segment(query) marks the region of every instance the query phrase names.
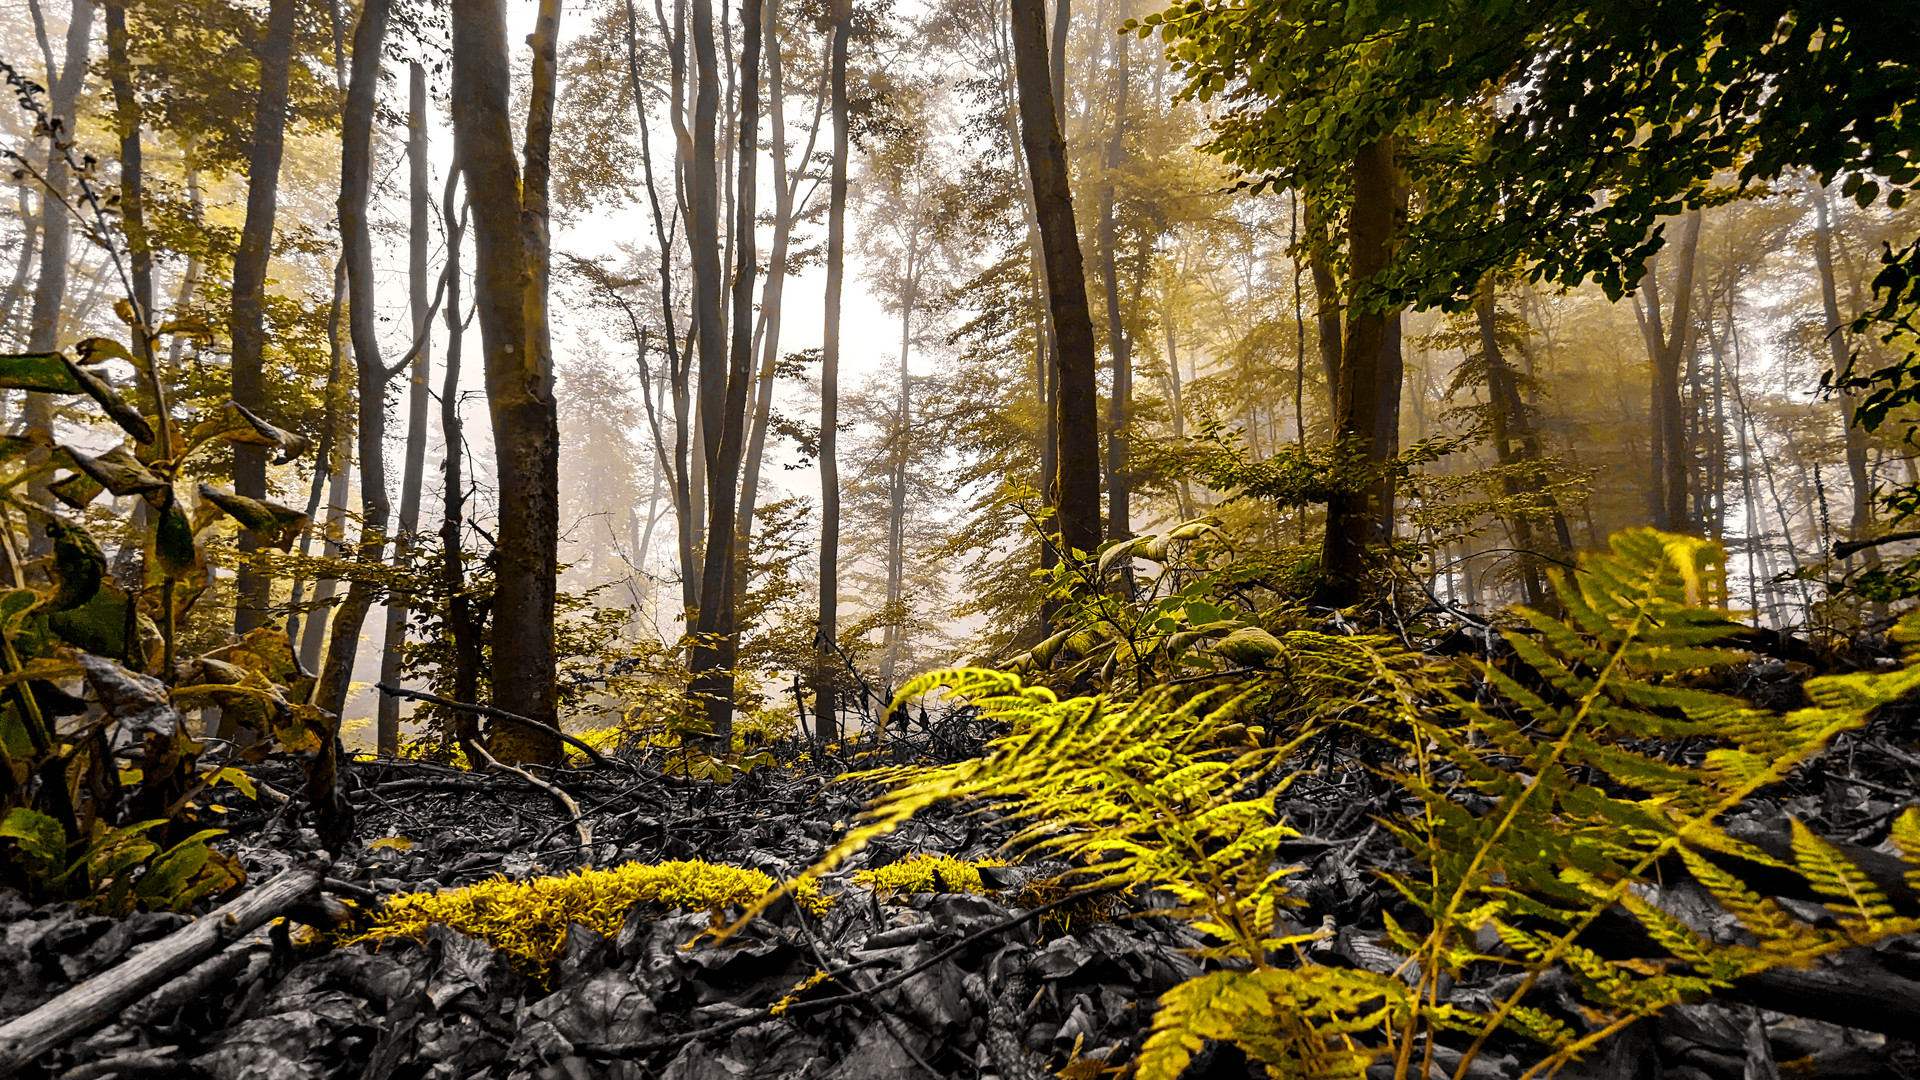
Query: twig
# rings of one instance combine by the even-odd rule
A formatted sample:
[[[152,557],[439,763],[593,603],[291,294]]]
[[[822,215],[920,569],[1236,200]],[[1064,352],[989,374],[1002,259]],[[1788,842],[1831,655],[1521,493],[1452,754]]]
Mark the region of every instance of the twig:
[[[1832,557],[1844,560],[1861,551],[1890,543],[1920,539],[1920,531],[1903,531],[1861,540],[1836,542],[1832,546]]]
[[[292,869],[177,931],[104,974],[81,983],[33,1011],[0,1027],[0,1076],[12,1075],[47,1051],[120,1014],[128,1006],[304,899],[319,886],[323,875],[312,869]]]
[[[612,767],[615,763],[590,745],[570,735],[553,725],[489,706],[459,702],[429,693],[395,686],[383,682],[375,684],[377,689],[388,695],[427,702],[451,709],[511,722],[550,734],[581,751],[596,764]]]
[[[590,867],[593,863],[593,839],[590,825],[584,818],[578,804],[572,797],[559,787],[536,777],[531,773],[518,767],[501,763],[488,752],[485,747],[475,742],[472,747],[493,767],[516,774],[548,792],[570,812],[580,838],[584,863]]]

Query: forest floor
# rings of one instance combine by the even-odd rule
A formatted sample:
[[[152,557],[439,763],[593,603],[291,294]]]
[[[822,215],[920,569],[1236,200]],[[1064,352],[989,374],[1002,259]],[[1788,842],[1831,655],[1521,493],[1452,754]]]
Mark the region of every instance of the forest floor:
[[[850,873],[927,852],[974,860],[993,855],[1007,830],[987,816],[934,811],[880,840],[825,880],[840,900],[819,918],[784,903],[724,944],[684,945],[710,926],[709,914],[635,907],[615,935],[570,927],[563,958],[541,979],[522,973],[485,943],[436,927],[425,939],[336,947],[330,935],[265,927],[95,1029],[38,1058],[21,1075],[66,1078],[210,1076],[223,1080],[489,1076],[549,1080],[740,1080],[746,1078],[1072,1077],[1118,1076],[1140,1047],[1160,993],[1199,972],[1199,936],[1180,922],[1150,913],[1166,896],[1115,896],[1035,914],[1050,893],[1034,887],[1064,864],[991,868],[984,893],[879,894],[851,882]],[[234,797],[232,846],[257,884],[290,867],[325,860],[333,894],[367,907],[393,894],[568,872],[582,865],[573,823],[551,795],[517,778],[467,773],[419,762],[358,759],[344,773],[357,814],[354,842],[332,854],[285,812]],[[1630,1029],[1560,1076],[1729,1080],[1782,1077],[1920,1077],[1920,946],[1899,939],[1876,951],[1671,1009]],[[761,768],[730,784],[690,783],[626,761],[621,768],[553,773],[591,821],[595,866],[698,858],[789,876],[809,866],[848,825],[869,793],[797,767]],[[1324,930],[1302,960],[1393,972],[1405,959],[1384,946],[1382,913],[1395,899],[1376,871],[1413,868],[1375,816],[1402,811],[1397,795],[1360,762],[1328,747],[1283,802],[1298,837],[1282,853],[1296,863],[1294,931]],[[0,1023],[104,972],[185,923],[184,916],[94,917],[71,905],[28,908],[15,894],[0,895]],[[1780,810],[1862,850],[1884,840],[1888,820],[1911,799],[1920,767],[1908,721],[1888,720],[1846,737],[1792,793],[1752,809],[1758,831]],[[1495,1039],[1464,1075],[1477,1080],[1521,1077],[1531,1048]],[[1193,1079],[1260,1076],[1233,1047],[1209,1043],[1185,1074]],[[1529,1000],[1579,1026],[1589,1022],[1566,982],[1544,980]],[[1495,979],[1450,988],[1454,999],[1483,1008],[1507,989]],[[268,762],[253,771],[281,791],[298,785],[292,764]],[[1438,1046],[1434,1075],[1452,1075],[1460,1051]],[[793,994],[817,970],[834,977]]]

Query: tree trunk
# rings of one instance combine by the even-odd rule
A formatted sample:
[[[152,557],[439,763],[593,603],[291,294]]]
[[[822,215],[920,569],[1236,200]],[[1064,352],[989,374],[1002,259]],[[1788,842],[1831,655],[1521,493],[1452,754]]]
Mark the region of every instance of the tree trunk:
[[[840,497],[837,456],[838,390],[849,154],[849,122],[846,68],[852,14],[850,0],[833,0],[830,90],[834,142],[829,187],[829,205],[824,302],[821,389],[820,465],[822,493],[816,669],[814,674],[816,739],[825,744],[838,740],[838,659],[836,651]]]
[[[357,447],[360,476],[361,529],[356,555],[358,561],[369,566],[382,562],[391,510],[386,489],[384,392],[387,376],[378,343],[371,240],[368,216],[372,169],[372,135],[382,53],[392,0],[365,0],[353,34],[348,92],[343,115],[340,195],[338,205],[343,260],[347,268],[349,330],[360,398]],[[316,700],[321,708],[342,718],[360,642],[361,630],[377,589],[370,582],[353,581],[331,623],[326,658],[320,672]]]
[[[1309,247],[1309,268],[1316,300],[1315,326],[1327,397],[1329,415],[1337,417],[1343,355],[1340,315],[1341,304],[1338,287],[1330,262],[1330,238],[1324,214],[1316,202],[1308,201],[1304,215]]]
[[[1639,287],[1645,310],[1640,313],[1652,373],[1651,384],[1652,461],[1655,477],[1651,487],[1655,524],[1659,528],[1682,531],[1691,527],[1687,505],[1690,456],[1680,395],[1680,367],[1691,346],[1693,320],[1691,304],[1702,215],[1697,209],[1685,215],[1680,235],[1672,313],[1662,312],[1657,275],[1651,258]]]
[[[132,350],[137,362],[151,371],[153,360],[152,346],[158,321],[154,313],[151,245],[145,224],[141,116],[140,107],[134,93],[131,65],[128,53],[124,2],[112,2],[105,5],[110,75],[120,147],[120,204],[122,225],[127,241],[130,277],[138,323],[133,335]],[[158,412],[162,403],[149,401]]]
[[[410,251],[409,256],[410,305],[414,337],[421,337],[429,333],[429,284],[427,258],[430,207],[425,72],[419,60],[409,64]],[[430,347],[423,343],[411,362],[408,422],[403,470],[402,491],[394,553],[396,570],[410,570],[415,553],[423,483],[429,401]],[[384,636],[381,681],[394,686],[399,682],[409,610],[405,604],[389,598]],[[399,699],[391,695],[380,696],[377,730],[381,754],[398,751],[399,723]]]
[[[1183,441],[1186,436],[1184,411],[1182,401],[1182,387],[1174,322],[1174,286],[1170,283],[1164,292],[1162,320],[1166,350],[1166,364],[1173,434],[1176,441]],[[1190,482],[1183,474],[1178,481],[1178,509],[1183,520],[1193,517],[1193,505]]]
[[[911,321],[917,298],[918,275],[921,271],[919,244],[921,231],[916,227],[908,239],[906,254],[905,292],[901,299],[901,316],[897,394],[889,474],[889,520],[882,671],[882,688],[891,693],[903,635],[905,524],[907,469],[910,441],[910,375]]]
[[[454,7],[453,92],[455,152],[468,181],[477,251],[476,299],[479,310],[500,495],[496,588],[492,607],[493,705],[545,723],[556,724],[553,629],[558,525],[557,485],[558,436],[547,326],[547,182],[555,77],[555,44],[559,6],[557,0],[542,0],[533,38],[533,74],[526,132],[524,181],[513,151],[509,107],[510,77],[503,0],[460,0]],[[500,724],[490,734],[494,755],[509,763],[558,763],[562,744],[547,732]]]
[[[265,284],[275,224],[279,174],[282,160],[296,0],[270,0],[266,32],[259,51],[259,84],[249,162],[246,218],[234,260],[230,313],[232,396],[237,403],[258,413],[264,412]],[[236,633],[246,633],[265,621],[271,586],[269,576],[249,566],[244,556],[258,550],[258,539],[249,531],[242,531],[239,546],[243,559],[236,578],[237,593],[234,626]],[[236,494],[257,499],[266,498],[266,448],[234,443],[233,475]]]
[[[35,286],[28,324],[28,352],[47,352],[58,348],[60,317],[66,300],[71,242],[71,223],[62,201],[68,191],[69,171],[63,151],[52,149],[43,177],[41,267]],[[62,63],[57,76],[50,70],[49,110],[60,129],[54,137],[62,145],[75,139],[78,100],[88,62],[94,6],[90,0],[73,0]],[[52,402],[46,393],[28,392],[24,408],[25,434],[50,445],[53,425]],[[51,549],[40,528],[29,528],[28,549],[31,555],[47,554]],[[52,500],[44,478],[28,484],[30,501],[48,507]],[[36,449],[32,458],[41,460],[48,451]]]
[[[1850,355],[1847,324],[1842,321],[1837,298],[1833,235],[1826,189],[1816,187],[1814,194],[1816,225],[1814,251],[1821,287],[1825,332],[1831,366],[1836,378],[1847,369]],[[1850,398],[1840,397],[1841,419],[1845,432],[1845,453],[1852,491],[1849,539],[1865,540],[1874,529],[1873,486],[1867,463],[1868,435],[1853,419],[1853,403]],[[1876,548],[1867,548],[1863,556],[1868,567],[1877,568],[1882,560]]]
[[[15,182],[22,233],[14,270],[4,296],[0,298],[0,337],[6,336],[11,326],[13,314],[24,291],[26,279],[31,271],[33,259],[38,249],[40,232],[39,221],[34,213],[29,182],[24,178]]]
[[[460,316],[461,248],[464,237],[463,223],[456,220],[454,207],[455,179],[462,171],[457,157],[450,171],[442,211],[449,265],[445,316],[448,339],[440,405],[440,415],[444,446],[440,573],[447,604],[446,625],[452,649],[452,698],[462,702],[476,702],[482,648],[476,611],[466,588],[461,540],[465,521],[464,432],[460,409],[460,382],[463,353],[463,329]],[[457,712],[450,720],[450,732],[472,764],[483,759],[477,752],[479,736],[477,716]]]
[[[757,141],[762,14],[761,0],[747,0],[743,7],[737,143],[739,154],[733,239],[734,261],[731,336],[727,368],[710,374],[703,349],[702,410],[707,421],[708,481],[708,528],[702,579],[702,601],[692,668],[692,693],[704,700],[707,725],[722,752],[731,747],[735,648],[735,542],[741,462],[745,438],[746,403],[753,373],[753,305],[757,257],[755,230]]]
[[[1352,464],[1367,468],[1381,467],[1393,451],[1392,438],[1384,437],[1386,424],[1397,421],[1400,371],[1397,322],[1378,299],[1363,294],[1369,283],[1388,267],[1393,253],[1399,189],[1391,136],[1382,136],[1359,150],[1352,168],[1353,200],[1349,226],[1350,289],[1338,384],[1335,437],[1353,455]],[[1369,545],[1387,540],[1392,525],[1392,503],[1381,496],[1385,482],[1375,482],[1330,497],[1322,558],[1321,602],[1340,607],[1359,600],[1369,562]]]
[[[1063,555],[1093,552],[1099,544],[1101,520],[1099,501],[1100,465],[1094,345],[1082,258],[1073,214],[1065,150],[1048,69],[1042,0],[1012,0],[1011,23],[1024,152],[1033,189],[1036,216],[1043,243],[1050,309],[1055,333],[1059,438],[1057,530]]]
[[[1106,178],[1103,184],[1099,228],[1099,255],[1104,288],[1110,351],[1114,366],[1106,467],[1108,491],[1107,538],[1113,540],[1130,538],[1130,479],[1128,471],[1128,426],[1130,418],[1132,381],[1131,342],[1124,325],[1119,292],[1116,246],[1117,236],[1114,175],[1123,164],[1129,84],[1129,36],[1121,35],[1118,40],[1117,83],[1115,94],[1115,121],[1105,157]]]

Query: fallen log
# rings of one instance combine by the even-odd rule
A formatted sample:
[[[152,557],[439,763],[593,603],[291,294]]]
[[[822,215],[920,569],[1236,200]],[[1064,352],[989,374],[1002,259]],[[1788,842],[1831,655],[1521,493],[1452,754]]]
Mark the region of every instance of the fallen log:
[[[312,895],[322,882],[321,872],[311,869],[291,869],[169,935],[107,972],[79,984],[31,1012],[0,1026],[0,1077],[12,1075],[44,1053],[119,1015],[123,1010],[175,977],[222,951],[228,945]]]

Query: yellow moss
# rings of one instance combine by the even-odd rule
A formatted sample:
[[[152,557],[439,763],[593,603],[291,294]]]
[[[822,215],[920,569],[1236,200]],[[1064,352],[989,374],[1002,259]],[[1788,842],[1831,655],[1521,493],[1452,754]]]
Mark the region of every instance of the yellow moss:
[[[1059,906],[1041,917],[1042,936],[1059,936],[1071,934],[1093,925],[1112,921],[1122,901],[1118,894],[1109,893],[1082,898]],[[1075,890],[1053,878],[1029,882],[1010,900],[1013,906],[1029,910],[1035,909],[1060,901]]]
[[[979,874],[980,866],[1006,866],[1003,860],[992,859],[964,862],[947,855],[922,854],[914,855],[879,868],[855,873],[852,881],[870,887],[877,893],[889,896],[922,893],[959,893],[992,894],[994,890],[984,885]]]
[[[372,915],[370,927],[343,940],[342,944],[402,937],[423,938],[429,924],[440,923],[460,933],[486,941],[507,954],[522,972],[540,978],[564,950],[567,925],[577,922],[611,938],[619,931],[629,908],[640,902],[712,912],[717,920],[726,907],[753,903],[776,885],[771,877],[758,871],[699,861],[681,861],[652,865],[635,863],[520,881],[497,877],[462,889],[398,894]],[[817,881],[805,880],[794,888],[796,902],[816,915],[824,913],[834,899],[821,894]]]

